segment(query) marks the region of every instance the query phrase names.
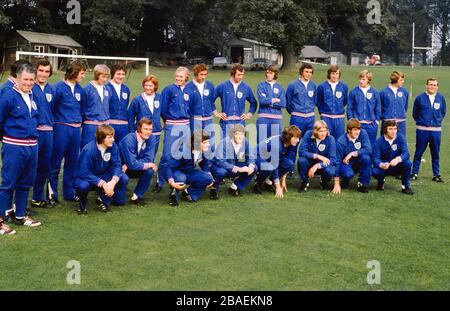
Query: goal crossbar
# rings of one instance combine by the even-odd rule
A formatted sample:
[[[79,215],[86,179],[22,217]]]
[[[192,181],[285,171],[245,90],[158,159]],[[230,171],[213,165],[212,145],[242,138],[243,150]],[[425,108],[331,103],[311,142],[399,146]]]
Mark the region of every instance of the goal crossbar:
[[[149,58],[123,57],[101,56],[86,55],[68,54],[45,53],[32,52],[20,51],[16,51],[16,60],[19,60],[21,55],[27,56],[44,57],[57,57],[70,58],[93,59],[116,60],[138,61],[142,61],[145,62],[145,70],[147,76],[149,73]]]

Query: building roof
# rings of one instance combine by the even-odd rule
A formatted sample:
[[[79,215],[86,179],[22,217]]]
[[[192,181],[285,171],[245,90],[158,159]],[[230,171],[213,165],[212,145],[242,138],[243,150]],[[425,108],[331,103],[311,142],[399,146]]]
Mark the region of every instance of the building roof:
[[[254,40],[246,38],[239,38],[240,40],[255,44],[264,46],[269,47],[274,47],[271,44],[267,43],[265,43]]]
[[[317,46],[313,45],[307,45],[302,48],[300,57],[303,58],[327,58],[329,57],[327,53]]]
[[[17,30],[17,33],[31,43],[44,44],[49,45],[69,47],[82,47],[82,45],[77,42],[69,36],[52,34],[26,31]]]

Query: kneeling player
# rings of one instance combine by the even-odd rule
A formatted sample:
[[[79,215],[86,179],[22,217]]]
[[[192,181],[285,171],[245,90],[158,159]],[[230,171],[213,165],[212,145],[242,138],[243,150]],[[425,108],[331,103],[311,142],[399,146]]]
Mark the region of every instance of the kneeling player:
[[[401,134],[397,133],[398,131],[396,121],[392,120],[388,120],[384,123],[384,127],[383,129],[384,135],[378,138],[373,149],[373,166],[372,175],[378,180],[377,190],[384,190],[385,178],[386,175],[396,176],[401,175],[402,179],[402,193],[412,195],[413,193],[410,187],[410,176],[412,164],[408,157],[410,157],[405,137]]]
[[[147,191],[150,185],[153,174],[157,171],[157,167],[154,162],[155,153],[157,141],[153,135],[152,137],[153,125],[153,121],[147,118],[142,118],[138,123],[136,133],[130,133],[123,138],[119,145],[122,158],[123,170],[129,178],[137,178],[138,180],[137,184],[131,199],[131,204],[140,204],[144,195]]]
[[[207,187],[211,187],[214,181],[210,172],[211,162],[205,154],[209,151],[209,135],[205,132],[201,130],[196,130],[191,137],[191,150],[178,160],[173,156],[164,163],[160,163],[161,176],[166,179],[172,189],[169,199],[169,205],[174,206],[178,206],[178,192],[182,190],[181,195],[183,199],[191,203],[198,201]]]
[[[250,184],[256,172],[256,157],[255,150],[252,150],[248,141],[245,137],[245,129],[243,125],[237,124],[232,128],[230,136],[222,140],[217,147],[213,166],[211,170],[215,180],[215,188],[211,189],[210,198],[214,200],[218,199],[219,187],[224,178],[234,178],[234,180],[227,192],[233,196],[240,196],[242,191]]]
[[[275,192],[275,196],[278,198],[283,198],[285,190],[287,193],[286,178],[288,173],[294,171],[298,145],[300,139],[301,133],[300,129],[297,126],[293,125],[283,129],[282,135],[274,136],[266,140],[261,141],[258,146],[258,156],[257,160],[258,172],[254,189],[255,194],[261,194],[263,186]],[[270,183],[265,179],[270,178]]]
[[[77,194],[80,200],[79,214],[85,214],[87,211],[87,198],[89,191],[96,190],[100,197],[96,202],[99,209],[104,212],[110,211],[109,205],[112,203],[115,205],[124,205],[126,198],[126,188],[128,181],[128,177],[122,173],[122,168],[118,146],[114,142],[114,129],[108,125],[101,125],[96,129],[95,140],[88,143],[83,149],[78,159],[76,177],[74,184]]]
[[[358,171],[360,174],[358,182],[357,191],[364,193],[368,192],[367,188],[370,183],[371,175],[371,157],[372,149],[369,136],[365,130],[361,128],[360,122],[356,119],[350,119],[347,123],[347,134],[342,135],[337,142],[337,163],[335,185],[333,191],[335,193],[339,193],[341,187],[345,189],[349,187],[349,182],[355,175]],[[342,185],[340,185],[340,181],[339,178],[342,178]]]
[[[309,190],[309,178],[313,178],[316,173],[320,174],[321,186],[321,190],[325,190],[328,186],[329,182],[335,174],[336,162],[336,145],[334,137],[330,135],[326,122],[322,120],[319,120],[315,122],[313,131],[309,130],[304,135],[302,142],[300,146],[298,164],[298,170],[302,183],[299,192],[305,192]]]

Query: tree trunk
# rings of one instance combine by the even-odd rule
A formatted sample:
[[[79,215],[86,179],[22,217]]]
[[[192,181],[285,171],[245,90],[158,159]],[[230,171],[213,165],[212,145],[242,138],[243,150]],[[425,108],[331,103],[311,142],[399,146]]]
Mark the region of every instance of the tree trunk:
[[[447,6],[442,12],[442,26],[441,45],[441,64],[443,65],[446,59],[447,59],[447,55],[448,49],[446,48],[447,42],[447,34],[449,30],[449,24],[448,26],[449,20],[449,9]]]
[[[284,71],[292,71],[296,70],[296,66],[297,58],[292,43],[288,43],[283,47],[282,52],[283,60],[283,64],[281,68]]]

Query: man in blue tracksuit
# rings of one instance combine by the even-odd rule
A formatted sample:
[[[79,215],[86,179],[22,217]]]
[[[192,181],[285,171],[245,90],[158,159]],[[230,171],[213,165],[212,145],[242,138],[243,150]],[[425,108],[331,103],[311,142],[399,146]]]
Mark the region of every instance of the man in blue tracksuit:
[[[55,99],[53,109],[53,114],[55,123],[54,128],[53,145],[49,179],[49,203],[53,206],[58,203],[58,180],[61,163],[64,157],[63,194],[64,199],[70,201],[78,201],[73,185],[77,160],[80,150],[81,133],[80,130],[82,123],[81,109],[84,99],[84,93],[83,89],[79,83],[83,80],[86,69],[83,63],[78,61],[74,61],[68,67],[66,71],[64,81],[59,82],[54,85],[55,93]]]
[[[406,137],[406,113],[408,110],[409,92],[403,87],[405,80],[405,76],[402,72],[394,71],[390,77],[391,84],[385,88],[380,92],[381,110],[381,116],[382,122],[381,131],[380,135],[383,135],[384,122],[388,120],[395,120],[397,124],[399,133]]]
[[[317,94],[316,90],[317,88],[315,83],[311,79],[313,75],[313,65],[304,63],[300,68],[299,72],[300,78],[290,83],[286,91],[286,110],[291,116],[290,121],[290,125],[296,125],[301,130],[302,134],[309,130],[313,129],[315,118],[315,114],[314,110],[316,106]]]
[[[321,189],[324,190],[328,188],[328,184],[335,175],[336,165],[336,143],[334,137],[330,135],[327,125],[322,119],[315,122],[313,131],[307,131],[304,135],[299,149],[298,170],[302,183],[299,192],[307,192],[309,189],[309,178],[313,178],[316,173],[319,173],[321,177]]]
[[[189,106],[191,118],[190,121],[190,125],[191,133],[198,129],[206,131],[209,135],[211,141],[214,137],[215,131],[213,120],[214,115],[219,116],[214,102],[215,88],[211,82],[206,80],[208,73],[208,67],[204,64],[198,64],[193,67],[194,79],[186,85],[186,91],[189,95]]]
[[[109,112],[110,92],[105,86],[111,71],[105,64],[99,64],[94,67],[94,80],[84,87],[85,99],[81,108],[81,112],[83,120],[83,124],[82,128],[80,149],[81,151],[86,144],[95,139],[95,133],[98,126],[102,124],[109,124]]]
[[[278,77],[278,70],[274,65],[270,65],[266,70],[266,81],[259,83],[257,89],[257,93],[259,105],[257,124],[257,139],[258,143],[271,137],[281,135],[282,129],[282,111],[286,106],[285,89],[276,81]]]
[[[416,148],[414,156],[412,175],[413,180],[417,179],[418,174],[423,153],[425,152],[427,145],[429,145],[431,154],[432,161],[433,181],[438,182],[443,182],[443,181],[440,175],[439,162],[439,156],[441,140],[442,127],[442,122],[446,114],[446,102],[444,96],[438,92],[438,81],[434,78],[427,79],[426,92],[418,95],[414,102],[413,111],[413,117],[416,122]]]
[[[52,73],[52,66],[48,60],[39,60],[36,66],[36,81],[33,87],[33,96],[38,108],[39,115],[38,132],[39,130],[38,147],[38,157],[37,174],[33,189],[33,195],[31,203],[31,206],[40,208],[47,207],[47,198],[44,192],[45,185],[48,181],[53,144],[53,132],[54,120],[52,111],[53,109],[55,94],[54,88],[47,82]]]
[[[211,189],[210,198],[214,200],[218,199],[219,187],[222,181],[226,178],[234,178],[234,181],[228,189],[229,194],[236,197],[241,196],[242,191],[248,186],[257,172],[256,159],[257,156],[256,149],[251,147],[249,142],[245,137],[245,130],[244,126],[240,124],[236,124],[231,130],[230,134],[220,142],[216,148],[214,162],[211,171],[215,180],[215,187]]]
[[[245,126],[245,121],[250,119],[257,109],[257,101],[249,85],[242,81],[244,76],[244,68],[239,64],[234,64],[231,70],[231,79],[216,86],[215,98],[220,98],[221,102],[221,111],[218,115],[220,119],[220,124],[222,131],[222,135],[221,139],[227,138],[231,129],[236,124],[240,124]],[[247,113],[245,111],[245,106],[246,100],[251,104]]]
[[[17,71],[23,64],[27,64],[31,65],[28,61],[22,60],[21,59],[16,61],[10,66],[10,75],[7,80],[7,81],[0,85],[0,96],[2,96],[7,90],[8,89],[12,89],[17,83],[16,84],[17,75]]]
[[[157,171],[157,167],[154,162],[155,158],[156,141],[153,135],[152,137],[153,121],[147,118],[143,118],[138,122],[137,131],[134,133],[130,133],[123,138],[119,145],[123,166],[123,170],[129,178],[138,178],[137,184],[131,199],[131,204],[141,204],[143,196],[147,191],[150,185],[153,174]]]
[[[185,67],[178,67],[175,73],[175,83],[168,86],[162,91],[161,104],[161,117],[164,122],[164,134],[163,151],[160,164],[163,164],[171,158],[189,157],[190,151],[189,144],[191,135],[190,130],[190,114],[189,105],[190,95],[186,91],[186,84],[189,78],[189,70]],[[159,192],[164,182],[164,178],[158,178],[158,187],[153,191]]]
[[[76,191],[80,201],[78,214],[87,214],[88,193],[93,190],[97,191],[100,198],[96,200],[97,207],[103,212],[110,212],[110,204],[119,205],[124,205],[126,200],[126,188],[129,179],[126,174],[123,174],[119,148],[114,142],[114,129],[108,125],[101,125],[96,129],[95,139],[87,144],[83,149],[77,162],[76,178],[74,183]]]
[[[328,80],[324,82],[317,87],[317,105],[321,119],[327,123],[330,133],[336,139],[343,135],[345,132],[345,106],[347,105],[348,97],[348,86],[340,81],[341,73],[337,65],[333,65],[328,69],[327,78]]]
[[[190,153],[188,157],[184,157],[178,158],[172,157],[165,162],[160,164],[161,177],[167,180],[172,189],[170,193],[169,201],[169,205],[174,206],[178,206],[178,192],[181,191],[181,198],[191,203],[198,201],[207,187],[212,187],[214,181],[210,172],[211,166],[211,160],[208,156],[209,144],[209,134],[202,130],[197,130],[191,135],[190,148]],[[189,188],[186,188],[188,184]]]
[[[0,98],[0,137],[2,137],[2,171],[1,169],[2,180],[0,186],[0,234],[10,235],[16,233],[4,223],[5,212],[10,208],[13,196],[16,206],[15,216],[13,220],[16,224],[33,227],[41,225],[41,223],[33,220],[26,214],[26,209],[29,191],[33,185],[36,175],[37,160],[38,154],[37,140],[39,135],[37,129],[39,117],[38,109],[31,92],[35,78],[35,68],[27,64],[19,66],[17,72],[16,85],[12,88],[7,89]]]
[[[384,190],[385,178],[386,175],[396,176],[401,175],[402,185],[402,193],[410,195],[414,193],[410,187],[411,162],[409,159],[409,153],[406,138],[398,132],[397,126],[395,120],[389,120],[385,122],[382,136],[378,138],[373,148],[372,160],[373,164],[372,174],[377,181],[377,190],[380,191]]]
[[[362,127],[359,121],[353,118],[347,122],[347,133],[343,135],[337,140],[336,147],[337,160],[336,165],[336,176],[340,181],[335,181],[334,193],[339,193],[341,185],[344,189],[348,188],[350,180],[359,172],[357,191],[364,193],[368,192],[367,188],[370,184],[372,163],[371,157],[372,151],[371,143],[367,133]]]
[[[110,96],[109,111],[110,118],[109,123],[115,130],[115,142],[118,143],[128,134],[128,114],[127,112],[131,93],[129,87],[123,83],[126,75],[126,67],[120,64],[116,64],[111,67],[111,81],[105,84]]]
[[[381,105],[379,92],[370,85],[372,78],[372,73],[366,70],[362,70],[359,76],[359,86],[356,87],[349,93],[347,110],[347,119],[349,120],[354,118],[360,121],[361,128],[365,130],[369,136],[371,145],[374,145],[376,140],[379,121],[381,117]]]
[[[288,173],[294,171],[299,141],[300,141],[301,133],[300,129],[295,125],[291,125],[283,130],[281,135],[273,136],[265,140],[260,141],[257,148],[257,163],[258,171],[254,188],[254,192],[261,195],[263,187],[275,193],[275,197],[282,198],[287,190],[286,179]]]

